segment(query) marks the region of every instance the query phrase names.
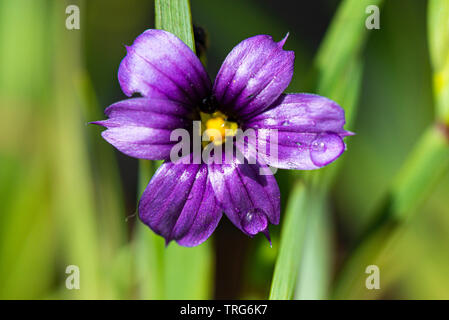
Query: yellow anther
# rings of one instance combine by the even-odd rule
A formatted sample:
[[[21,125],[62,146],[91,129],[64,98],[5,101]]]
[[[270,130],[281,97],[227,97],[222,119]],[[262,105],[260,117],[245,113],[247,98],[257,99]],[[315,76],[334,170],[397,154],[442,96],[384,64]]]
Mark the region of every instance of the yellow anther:
[[[226,141],[226,136],[235,136],[237,132],[238,127],[237,123],[231,121],[227,121],[227,117],[223,113],[219,112],[216,112],[212,114],[202,114],[202,121],[204,128],[205,133],[211,142],[212,141],[216,146]],[[207,140],[205,143],[203,141],[203,146],[208,144]]]
[[[210,140],[212,141],[217,140],[221,137],[222,138],[226,137],[225,136],[225,120],[221,117],[219,116],[214,118],[210,118],[206,123],[206,131],[207,129],[209,133],[210,131]],[[219,137],[215,135],[218,133],[221,135]]]

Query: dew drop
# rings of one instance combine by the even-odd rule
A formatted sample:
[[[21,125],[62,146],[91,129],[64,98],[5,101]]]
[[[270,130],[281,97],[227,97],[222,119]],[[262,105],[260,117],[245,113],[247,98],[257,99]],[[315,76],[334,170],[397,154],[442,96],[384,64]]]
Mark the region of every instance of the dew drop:
[[[344,143],[341,137],[336,134],[329,133],[327,134],[323,134],[317,137],[318,138],[313,141],[317,143],[312,143],[311,145],[310,156],[312,161],[316,166],[320,167],[328,164],[336,159],[344,150]]]
[[[247,223],[251,223],[251,222],[253,219],[255,213],[255,209],[252,209],[248,212],[247,212],[244,218]]]
[[[282,121],[282,126],[288,126],[290,122],[287,120],[283,122]]]
[[[312,146],[312,151],[320,152],[324,152],[326,150],[326,146],[324,142],[316,142],[316,141],[312,143],[311,148]]]
[[[241,224],[244,231],[251,235],[254,235],[261,231],[265,230],[267,227],[268,223],[266,215],[263,210],[262,210],[258,208],[252,208],[242,217]]]

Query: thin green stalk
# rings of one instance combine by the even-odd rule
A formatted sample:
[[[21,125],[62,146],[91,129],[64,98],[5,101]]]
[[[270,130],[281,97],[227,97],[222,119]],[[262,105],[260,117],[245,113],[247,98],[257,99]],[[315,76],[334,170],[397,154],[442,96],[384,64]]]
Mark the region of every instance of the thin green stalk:
[[[164,282],[164,265],[163,252],[165,247],[163,238],[155,234],[145,225],[141,221],[137,221],[136,230],[135,252],[136,256],[136,277],[138,289],[138,297],[142,299],[164,299],[165,295]],[[139,176],[138,185],[139,195],[140,197],[149,181],[156,170],[158,163],[146,160],[139,160]]]
[[[306,231],[304,244],[303,255],[299,269],[297,284],[294,298],[301,300],[312,300],[327,299],[328,297],[331,275],[331,268],[333,259],[331,241],[333,232],[330,214],[324,194],[320,193],[323,198],[315,200],[319,205],[315,209],[308,212],[308,220],[306,226]]]
[[[195,52],[194,43],[194,39],[190,6],[190,2],[187,0],[155,0],[155,22],[156,28],[168,31],[176,35]]]
[[[137,267],[139,275],[140,293],[142,298],[191,299],[204,299],[210,297],[212,274],[212,250],[210,241],[194,248],[181,247],[174,243],[165,248],[162,237],[157,236],[150,230],[139,222],[138,230],[137,261]],[[168,31],[176,35],[195,52],[189,0],[155,0],[155,14],[156,28]],[[140,161],[139,186],[140,193],[142,193],[155,170],[156,163],[150,164],[146,161]]]
[[[305,185],[301,183],[297,183],[292,192],[289,200],[284,218],[279,252],[274,271],[269,300],[292,299],[297,276],[300,261],[302,253],[306,219],[306,199],[307,197]]]

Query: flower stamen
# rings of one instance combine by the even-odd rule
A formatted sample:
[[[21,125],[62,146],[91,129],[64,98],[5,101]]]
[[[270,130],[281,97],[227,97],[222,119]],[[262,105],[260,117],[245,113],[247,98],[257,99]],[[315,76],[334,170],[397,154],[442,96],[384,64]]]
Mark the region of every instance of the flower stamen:
[[[211,141],[216,145],[220,145],[226,141],[226,137],[231,137],[237,135],[238,124],[235,122],[227,120],[227,116],[218,111],[211,114],[201,113],[202,128],[204,128],[202,135],[207,137],[208,141],[203,141],[203,147]]]

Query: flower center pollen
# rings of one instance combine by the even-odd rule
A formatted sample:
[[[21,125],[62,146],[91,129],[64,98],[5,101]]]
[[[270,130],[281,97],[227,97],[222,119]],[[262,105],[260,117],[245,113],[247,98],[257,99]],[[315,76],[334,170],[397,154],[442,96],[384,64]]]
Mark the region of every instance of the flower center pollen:
[[[226,137],[232,137],[237,134],[238,124],[235,122],[227,120],[227,116],[222,113],[218,111],[211,114],[201,112],[202,130],[203,130],[202,135],[205,136],[216,145],[220,145],[226,141]],[[209,143],[208,141],[203,141],[203,147]]]

